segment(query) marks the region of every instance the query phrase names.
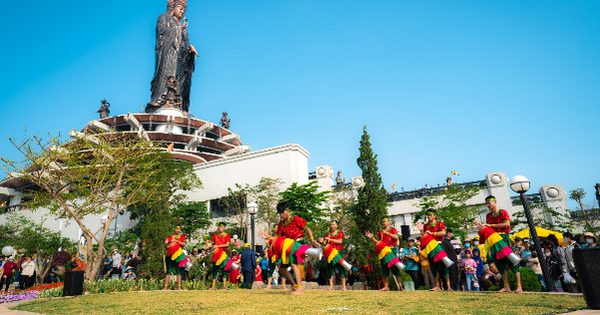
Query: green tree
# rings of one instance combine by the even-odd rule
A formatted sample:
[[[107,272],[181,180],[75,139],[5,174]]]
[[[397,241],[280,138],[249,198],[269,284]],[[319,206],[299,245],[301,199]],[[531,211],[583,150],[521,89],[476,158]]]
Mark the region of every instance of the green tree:
[[[271,234],[273,227],[278,223],[278,215],[276,210],[276,206],[279,200],[279,193],[281,189],[280,187],[284,182],[279,178],[274,179],[266,177],[262,177],[259,183],[255,188],[256,194],[256,202],[259,208],[257,216],[259,220],[267,223],[267,233]]]
[[[21,215],[15,214],[8,214],[7,221],[0,230],[9,231],[12,233],[2,235],[0,242],[1,247],[9,245],[19,250],[24,250],[26,254],[30,255],[35,254],[37,258],[35,261],[36,284],[42,284],[46,276],[54,263],[52,257],[54,253],[61,249],[73,253],[75,252],[75,243],[68,238],[60,237],[59,233],[44,227],[43,223],[37,223]]]
[[[194,201],[190,202],[181,202],[176,204],[175,208],[173,208],[171,213],[175,225],[180,225],[183,233],[188,237],[191,237],[197,230],[209,228],[211,224],[210,219],[211,215],[208,210],[206,201]]]
[[[111,223],[121,210],[141,202],[152,200],[163,200],[170,192],[165,192],[165,178],[170,178],[177,184],[190,183],[189,177],[172,177],[164,167],[171,157],[170,153],[159,150],[158,146],[150,141],[131,134],[122,134],[106,132],[90,132],[82,133],[71,131],[72,141],[64,142],[58,137],[45,138],[35,135],[26,137],[24,141],[18,144],[14,138],[8,138],[24,158],[20,162],[0,157],[4,163],[3,170],[9,174],[15,174],[20,180],[31,183],[40,188],[31,204],[32,208],[46,207],[52,214],[72,219],[78,224],[87,242],[85,251],[88,262],[86,269],[86,280],[93,280],[106,255],[105,242]],[[97,230],[93,230],[84,223],[84,218],[90,215],[107,213],[107,221]],[[94,243],[98,244],[97,250],[92,247]]]
[[[388,216],[388,212],[387,193],[383,184],[382,178],[378,171],[377,160],[377,156],[371,148],[370,137],[367,131],[366,124],[363,129],[363,134],[360,141],[359,152],[357,163],[362,172],[362,177],[364,185],[358,189],[358,195],[355,203],[350,206],[348,210],[351,215],[355,225],[351,227],[348,237],[349,246],[347,248],[349,257],[354,257],[360,259],[363,263],[367,263],[366,258],[369,254],[373,254],[374,243],[364,236],[365,231],[371,231],[375,233],[380,230],[382,219]],[[377,273],[381,273],[375,255],[371,255],[371,259],[368,263],[374,263]]]
[[[415,216],[415,221],[423,220],[427,209],[432,208],[436,209],[438,219],[442,221],[447,228],[452,228],[455,234],[463,238],[467,237],[467,232],[472,226],[472,222],[480,217],[479,216],[488,210],[479,206],[471,206],[467,204],[467,201],[478,194],[481,188],[477,187],[463,187],[455,184],[449,186],[445,192],[432,197],[424,197],[418,205],[421,209]]]
[[[530,202],[529,205],[530,210],[535,226],[548,230],[559,231],[565,231],[572,230],[574,227],[571,216],[557,210],[557,208],[546,206],[539,198],[537,202]],[[524,210],[514,212],[511,222],[511,227],[517,231],[527,227],[528,225]],[[520,199],[515,203],[521,204]]]
[[[307,184],[299,185],[295,182],[290,185],[286,190],[279,193],[280,198],[289,202],[289,208],[293,214],[298,216],[309,222],[319,221],[322,220],[326,210],[325,206],[329,195],[329,191],[318,192],[319,186],[315,180]]]
[[[583,188],[577,188],[577,189],[569,191],[569,199],[577,202],[579,206],[579,213],[576,212],[572,213],[575,218],[574,223],[578,225],[582,226],[585,232],[589,232],[596,233],[600,232],[600,209],[594,208],[595,204],[591,205],[584,205],[583,200],[587,194]]]
[[[249,184],[241,185],[237,183],[235,185],[235,189],[228,188],[228,195],[220,198],[220,203],[225,209],[226,214],[233,217],[236,222],[239,233],[240,239],[246,240],[246,232],[248,225],[248,219],[247,208],[249,197],[255,193],[255,188],[248,185]]]

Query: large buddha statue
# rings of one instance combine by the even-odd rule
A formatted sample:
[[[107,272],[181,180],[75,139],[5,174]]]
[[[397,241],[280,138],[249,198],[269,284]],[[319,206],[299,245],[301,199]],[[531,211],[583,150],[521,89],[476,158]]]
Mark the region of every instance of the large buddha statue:
[[[163,106],[168,106],[179,107],[186,113],[189,108],[189,99],[192,75],[195,67],[195,57],[198,56],[196,49],[189,43],[187,31],[187,19],[184,17],[187,5],[187,0],[168,0],[167,11],[159,16],[156,26],[155,69],[154,77],[151,82],[151,100],[147,105],[145,111],[148,113],[153,112]]]

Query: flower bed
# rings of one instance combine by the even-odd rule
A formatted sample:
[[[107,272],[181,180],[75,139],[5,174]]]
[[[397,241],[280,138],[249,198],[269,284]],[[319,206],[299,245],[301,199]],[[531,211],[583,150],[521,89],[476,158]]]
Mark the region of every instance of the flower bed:
[[[161,290],[165,287],[163,280],[151,280],[141,279],[137,281],[118,279],[106,279],[99,281],[88,281],[84,282],[84,291],[88,294],[136,291],[152,291]],[[63,282],[60,283],[48,284],[29,288],[25,290],[15,290],[10,292],[0,293],[0,303],[39,298],[63,297]],[[193,280],[191,281],[182,281],[181,289],[185,290],[206,290],[210,288],[213,283]],[[231,290],[240,288],[241,284],[233,284],[229,283],[228,286]],[[173,290],[177,289],[176,282],[170,282],[168,289]],[[217,283],[217,289],[222,288],[222,283]]]
[[[24,291],[0,293],[0,304],[5,303],[23,300],[28,300],[38,298],[39,294],[39,291],[35,291],[33,290],[31,291]]]

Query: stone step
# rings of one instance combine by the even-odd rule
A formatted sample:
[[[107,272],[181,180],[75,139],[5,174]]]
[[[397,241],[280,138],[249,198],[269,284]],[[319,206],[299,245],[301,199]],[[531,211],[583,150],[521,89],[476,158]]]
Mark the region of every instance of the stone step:
[[[302,288],[305,290],[325,290],[330,289],[328,285],[320,285],[316,282],[308,282],[302,281]],[[347,290],[364,290],[364,284],[356,282],[351,286],[347,285]],[[265,289],[267,285],[262,282],[254,282],[252,285],[252,289]],[[283,285],[271,285],[271,289],[283,289]],[[339,285],[334,285],[334,290],[341,290],[343,286]],[[289,284],[286,284],[286,289],[290,291],[291,287]]]

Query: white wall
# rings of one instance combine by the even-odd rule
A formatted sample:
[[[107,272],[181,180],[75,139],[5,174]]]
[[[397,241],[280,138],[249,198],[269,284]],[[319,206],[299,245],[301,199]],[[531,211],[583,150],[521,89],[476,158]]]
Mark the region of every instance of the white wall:
[[[203,189],[187,192],[188,200],[193,201],[205,201],[219,198],[227,195],[227,188],[234,188],[236,183],[241,185],[248,184],[252,186],[258,184],[262,177],[279,178],[284,182],[283,186],[286,187],[295,182],[301,185],[308,183],[308,152],[298,144],[287,144],[281,146],[260,150],[197,165],[193,168],[203,184]]]

